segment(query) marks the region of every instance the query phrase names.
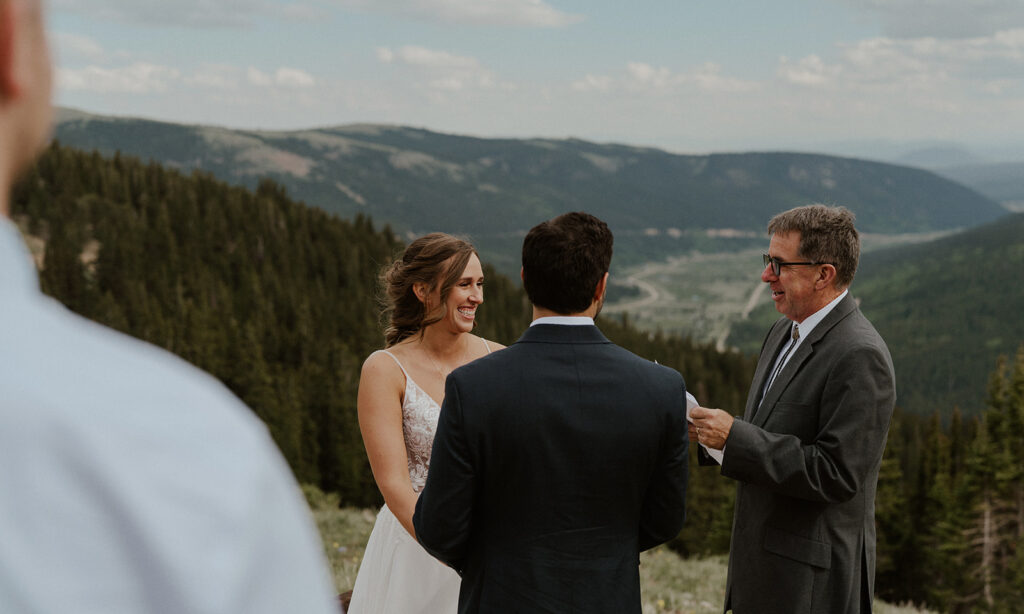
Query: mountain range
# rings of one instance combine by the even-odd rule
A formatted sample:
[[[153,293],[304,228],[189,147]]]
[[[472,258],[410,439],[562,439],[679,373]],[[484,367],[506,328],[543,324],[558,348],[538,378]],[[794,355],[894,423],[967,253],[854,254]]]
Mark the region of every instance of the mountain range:
[[[186,171],[198,168],[231,183],[254,188],[263,177],[282,184],[292,197],[347,219],[361,213],[407,236],[437,230],[469,235],[497,267],[512,273],[522,232],[540,221],[567,210],[586,210],[606,220],[616,234],[616,263],[623,265],[699,248],[707,235],[753,236],[762,242],[765,222],[777,211],[812,202],[841,204],[856,212],[860,229],[875,233],[923,232],[967,227],[993,220],[1006,212],[999,204],[963,186],[925,170],[843,157],[777,152],[698,155],[680,155],[653,149],[567,139],[489,139],[444,134],[402,126],[356,125],[286,132],[252,131],[99,116],[61,108],[54,132],[59,143],[108,155],[120,152]]]

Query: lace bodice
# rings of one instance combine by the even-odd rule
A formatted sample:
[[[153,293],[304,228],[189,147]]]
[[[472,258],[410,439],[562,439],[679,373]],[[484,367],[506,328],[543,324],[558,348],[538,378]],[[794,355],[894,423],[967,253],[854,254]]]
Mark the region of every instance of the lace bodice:
[[[382,350],[394,359],[405,375],[406,383],[402,408],[403,414],[403,432],[407,456],[409,475],[414,491],[419,493],[424,487],[428,470],[433,441],[440,411],[440,407],[408,374],[397,358],[389,352]]]
[[[419,493],[425,485],[434,437],[441,408],[409,375],[399,360],[387,350],[379,350],[391,357],[403,372],[406,379],[406,383],[402,408],[403,414],[403,432],[406,449],[410,479],[415,492]],[[486,340],[482,340],[488,354],[492,349]]]
[[[403,411],[403,431],[407,454],[409,474],[414,491],[419,493],[425,485],[433,442],[441,407],[407,375]]]
[[[403,432],[407,456],[409,474],[414,492],[419,493],[425,485],[435,433],[441,408],[439,404],[413,380],[399,360],[387,350],[379,350],[391,357],[403,372],[406,379],[406,383],[402,408],[403,414]],[[492,351],[486,340],[482,340],[488,354]]]

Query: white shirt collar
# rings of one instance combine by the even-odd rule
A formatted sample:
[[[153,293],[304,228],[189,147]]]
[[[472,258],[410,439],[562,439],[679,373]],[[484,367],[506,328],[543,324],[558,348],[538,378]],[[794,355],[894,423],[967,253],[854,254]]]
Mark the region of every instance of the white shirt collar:
[[[531,322],[530,326],[541,324],[568,325],[578,326],[589,325],[593,326],[594,322],[593,318],[584,316],[548,316],[539,318]]]
[[[801,341],[807,337],[812,331],[835,307],[848,293],[848,289],[845,289],[839,296],[822,308],[807,318],[802,322],[798,323],[799,332]]]

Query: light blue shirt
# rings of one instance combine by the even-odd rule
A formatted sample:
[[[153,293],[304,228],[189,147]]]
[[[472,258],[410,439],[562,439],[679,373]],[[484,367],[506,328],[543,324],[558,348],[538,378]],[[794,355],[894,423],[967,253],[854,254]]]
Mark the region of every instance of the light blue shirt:
[[[336,614],[338,606],[316,529],[295,481],[261,421],[215,379],[169,353],[79,317],[40,292],[36,271],[15,226],[0,214],[0,516],[0,612],[73,612],[80,614],[283,613]]]

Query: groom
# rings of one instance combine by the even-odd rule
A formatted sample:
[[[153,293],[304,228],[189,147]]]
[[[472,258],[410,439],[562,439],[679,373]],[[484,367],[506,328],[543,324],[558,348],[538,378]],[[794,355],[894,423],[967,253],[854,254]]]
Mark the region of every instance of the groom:
[[[678,372],[642,359],[611,343],[592,323],[604,300],[612,251],[612,234],[604,222],[586,213],[567,213],[532,228],[523,242],[522,277],[535,316],[531,326],[514,345],[457,369],[448,377],[426,485],[417,503],[413,521],[419,541],[430,553],[462,574],[459,613],[640,613],[638,553],[673,538],[683,525],[687,477],[687,438],[683,379]]]

